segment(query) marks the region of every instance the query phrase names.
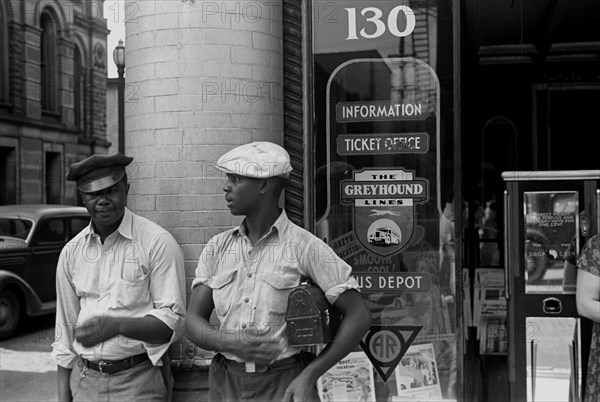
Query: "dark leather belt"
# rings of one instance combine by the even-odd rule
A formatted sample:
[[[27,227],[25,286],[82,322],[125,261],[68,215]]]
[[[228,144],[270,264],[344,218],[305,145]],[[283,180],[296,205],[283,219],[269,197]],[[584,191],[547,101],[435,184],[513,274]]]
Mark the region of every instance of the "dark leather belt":
[[[274,362],[270,364],[263,364],[255,363],[255,373],[264,373],[273,369],[279,368],[284,366],[291,365],[301,360],[300,356],[297,354]],[[246,363],[240,362],[226,358],[221,355],[222,358],[225,364],[229,367],[239,371],[246,372]]]
[[[130,368],[149,359],[148,355],[146,353],[142,353],[134,356],[119,360],[107,360],[91,361],[83,358],[84,367],[90,369],[97,371],[104,374],[113,374]]]

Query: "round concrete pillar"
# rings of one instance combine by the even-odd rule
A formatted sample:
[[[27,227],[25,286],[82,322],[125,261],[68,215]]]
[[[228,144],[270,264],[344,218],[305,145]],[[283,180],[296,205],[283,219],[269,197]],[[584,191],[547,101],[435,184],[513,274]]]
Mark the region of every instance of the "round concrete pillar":
[[[280,2],[165,0],[128,0],[125,4],[126,31],[125,152],[135,158],[129,172],[131,187],[128,202],[130,208],[163,226],[173,234],[184,251],[188,283],[192,277],[202,247],[211,236],[236,223],[226,206],[223,195],[223,175],[213,166],[220,155],[237,145],[257,140],[268,140],[283,144],[283,100],[282,11]]]
[[[234,146],[256,140],[269,140],[282,144],[283,117],[282,82],[282,35],[281,6],[278,2],[165,0],[128,0],[125,6],[126,28],[126,67],[125,112],[126,152],[135,158],[131,171],[132,190],[129,201],[131,208],[150,217],[168,229],[182,228],[221,228],[232,224],[232,219],[222,199],[222,176],[214,167],[214,163],[221,154]],[[182,245],[202,245],[207,237],[196,232],[191,239],[176,232]],[[185,257],[197,259],[197,252]]]

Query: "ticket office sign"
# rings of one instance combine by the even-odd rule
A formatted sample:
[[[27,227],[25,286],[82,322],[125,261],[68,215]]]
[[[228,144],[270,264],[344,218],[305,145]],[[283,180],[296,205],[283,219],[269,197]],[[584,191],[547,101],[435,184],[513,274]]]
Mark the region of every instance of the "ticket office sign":
[[[351,135],[339,135],[337,141],[337,153],[340,155],[358,155],[368,153],[373,155],[378,154],[392,154],[403,153],[426,154],[429,150],[429,136],[425,133],[387,133],[383,134]]]

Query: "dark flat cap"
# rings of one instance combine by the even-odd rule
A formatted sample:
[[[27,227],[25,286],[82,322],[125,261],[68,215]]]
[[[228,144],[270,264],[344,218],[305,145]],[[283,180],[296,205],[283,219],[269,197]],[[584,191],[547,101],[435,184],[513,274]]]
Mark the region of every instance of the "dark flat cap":
[[[88,193],[102,190],[117,183],[125,177],[125,167],[133,161],[133,157],[124,156],[121,152],[109,155],[95,154],[81,161],[71,164],[65,178],[70,181],[76,181],[77,187],[81,192]]]

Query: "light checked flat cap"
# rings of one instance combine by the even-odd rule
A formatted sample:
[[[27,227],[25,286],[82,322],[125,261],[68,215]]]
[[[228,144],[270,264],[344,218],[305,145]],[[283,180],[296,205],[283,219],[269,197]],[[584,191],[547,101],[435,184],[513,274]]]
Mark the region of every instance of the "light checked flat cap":
[[[221,156],[217,162],[217,168],[225,173],[234,174],[241,176],[255,178],[265,178],[279,176],[288,177],[292,169],[288,152],[279,145],[269,142],[259,141],[261,142],[254,142],[237,147]]]
[[[117,153],[110,155],[105,155],[95,154],[81,161],[71,164],[65,178],[70,181],[76,181],[77,188],[84,193],[96,192],[107,188],[117,183],[124,178],[126,174],[125,167],[133,161],[133,158],[126,156],[121,153]]]

